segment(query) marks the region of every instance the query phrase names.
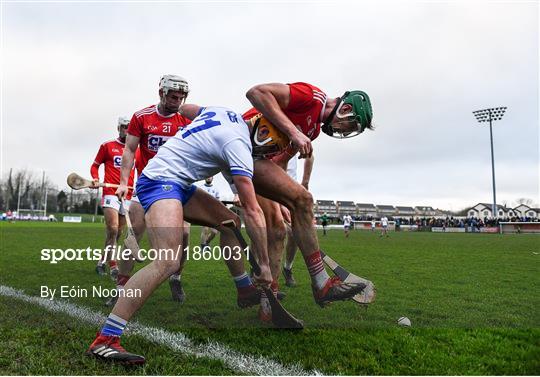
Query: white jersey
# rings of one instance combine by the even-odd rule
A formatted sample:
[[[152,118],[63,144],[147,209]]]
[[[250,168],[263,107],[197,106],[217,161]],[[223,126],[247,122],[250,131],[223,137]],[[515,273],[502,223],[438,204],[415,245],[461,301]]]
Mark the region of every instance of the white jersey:
[[[388,226],[388,221],[387,217],[385,217],[381,218],[382,227],[383,226],[385,227]]]
[[[344,226],[350,227],[352,221],[352,217],[349,215],[345,215],[343,218],[343,222]]]
[[[297,155],[294,155],[289,161],[287,167],[287,173],[291,178],[292,176],[293,180],[297,181],[297,163],[298,159]]]
[[[371,227],[374,228],[375,228],[376,224],[375,220],[372,220],[371,223]]]
[[[212,184],[210,185],[205,184],[199,187],[202,189],[212,196],[218,200],[220,199],[219,193]]]
[[[200,113],[191,124],[177,132],[177,134],[160,147],[157,154],[149,162],[143,171],[144,175],[150,179],[176,182],[185,187],[189,187],[193,183],[207,178],[221,172],[227,181],[232,182],[232,175],[243,175],[252,178],[253,174],[253,167],[252,150],[248,125],[244,121],[241,115],[231,110],[221,107],[207,107],[201,109]]]

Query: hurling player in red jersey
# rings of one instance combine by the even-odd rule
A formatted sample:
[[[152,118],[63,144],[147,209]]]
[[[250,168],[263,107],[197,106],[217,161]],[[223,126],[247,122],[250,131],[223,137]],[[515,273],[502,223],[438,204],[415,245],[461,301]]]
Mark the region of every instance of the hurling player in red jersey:
[[[244,119],[249,119],[260,113],[287,136],[291,143],[286,150],[276,155],[272,153],[256,157],[253,180],[261,208],[264,212],[268,231],[268,253],[274,281],[274,290],[277,291],[277,281],[286,231],[278,202],[289,209],[292,219],[292,226],[294,237],[301,251],[311,277],[313,294],[316,303],[323,306],[333,301],[348,299],[361,292],[367,287],[363,284],[349,284],[341,282],[337,277],[331,278],[325,270],[321,256],[316,232],[313,226],[313,198],[307,189],[286,174],[286,165],[290,158],[300,152],[300,158],[306,158],[312,155],[312,146],[311,141],[318,137],[321,130],[328,135],[337,138],[347,138],[358,135],[367,128],[372,129],[372,111],[370,99],[367,94],[361,91],[351,91],[338,98],[327,98],[326,94],[318,88],[306,83],[299,82],[290,84],[274,83],[256,85],[245,94],[254,107],[244,114]],[[260,318],[267,321],[270,317],[269,308],[262,299]]]
[[[116,279],[118,272],[115,260],[111,259],[113,248],[118,241],[121,235],[126,222],[125,217],[127,208],[121,208],[121,202],[115,194],[115,188],[103,188],[102,204],[106,227],[106,233],[105,250],[108,251],[98,263],[96,267],[96,272],[100,275],[105,275],[105,261],[109,262],[111,278]],[[118,120],[118,138],[110,141],[104,142],[100,147],[92,165],[90,171],[94,183],[99,183],[99,168],[103,163],[105,167],[104,183],[120,184],[120,172],[122,156],[124,150],[126,137],[126,131],[130,120],[121,116]],[[133,179],[134,171],[132,167],[129,174],[129,185],[133,187]],[[130,189],[126,198],[126,206],[129,206],[132,193]],[[93,188],[99,188],[96,184]]]

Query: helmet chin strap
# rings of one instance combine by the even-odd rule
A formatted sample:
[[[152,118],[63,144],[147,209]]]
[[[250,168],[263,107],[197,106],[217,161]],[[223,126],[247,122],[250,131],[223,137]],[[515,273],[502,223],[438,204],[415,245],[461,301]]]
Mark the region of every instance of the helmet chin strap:
[[[333,131],[331,125],[330,125],[332,120],[341,104],[344,98],[348,97],[346,96],[351,92],[347,91],[339,98],[336,104],[330,113],[324,121],[323,120],[322,131],[329,136],[333,136]]]

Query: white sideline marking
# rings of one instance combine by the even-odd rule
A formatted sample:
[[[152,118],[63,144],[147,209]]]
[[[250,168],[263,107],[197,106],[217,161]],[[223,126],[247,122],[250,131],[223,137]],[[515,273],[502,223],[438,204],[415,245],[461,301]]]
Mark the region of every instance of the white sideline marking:
[[[318,370],[306,371],[299,364],[287,366],[261,356],[257,356],[241,353],[219,343],[212,341],[202,344],[195,344],[184,333],[171,332],[158,328],[146,326],[133,321],[129,325],[128,334],[139,335],[149,341],[163,345],[181,353],[198,357],[204,357],[219,360],[233,370],[241,373],[257,375],[322,375]],[[102,325],[107,318],[103,314],[65,301],[51,300],[26,294],[22,291],[6,286],[0,285],[0,295],[11,297],[33,304],[38,305],[50,311],[63,313],[93,325]]]

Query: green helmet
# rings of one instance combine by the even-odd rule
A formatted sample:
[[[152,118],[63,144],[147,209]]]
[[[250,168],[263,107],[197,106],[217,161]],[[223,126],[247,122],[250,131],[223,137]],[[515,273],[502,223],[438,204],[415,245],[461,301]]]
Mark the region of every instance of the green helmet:
[[[333,137],[344,138],[355,136],[363,132],[367,128],[371,128],[371,123],[373,116],[372,108],[370,98],[365,92],[356,90],[345,92],[325,121],[322,127],[323,132]],[[345,133],[335,129],[332,126],[332,121],[335,115],[339,121],[351,121],[355,122],[357,126],[357,130]],[[351,112],[343,115],[338,112],[341,107],[346,104],[350,105],[352,108]]]

